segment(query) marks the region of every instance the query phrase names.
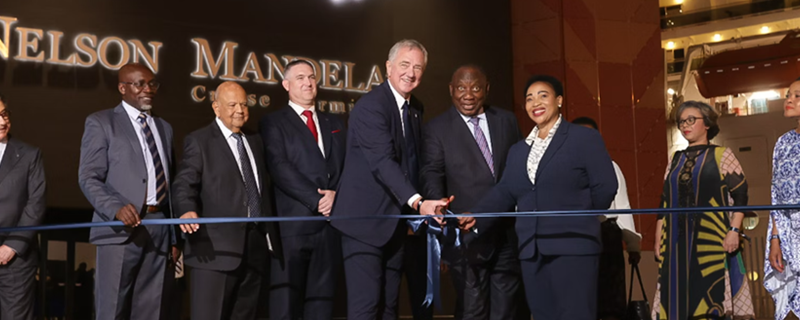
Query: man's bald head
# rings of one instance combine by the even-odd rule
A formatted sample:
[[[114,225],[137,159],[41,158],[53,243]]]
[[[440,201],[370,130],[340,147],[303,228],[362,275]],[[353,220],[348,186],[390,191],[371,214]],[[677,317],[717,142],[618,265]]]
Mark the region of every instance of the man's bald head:
[[[152,103],[156,95],[159,85],[155,80],[153,72],[147,67],[138,63],[129,63],[122,67],[118,73],[118,90],[122,95],[123,101],[140,111],[149,111],[152,107]]]
[[[449,88],[453,104],[458,110],[462,114],[470,117],[478,115],[484,112],[484,105],[489,89],[489,84],[486,76],[481,67],[473,65],[466,65],[458,68],[453,74]]]
[[[227,81],[218,86],[214,94],[214,99],[212,107],[216,115],[226,127],[235,133],[238,133],[247,121],[249,117],[249,112],[247,104],[247,97],[246,92],[242,86],[235,82]]]

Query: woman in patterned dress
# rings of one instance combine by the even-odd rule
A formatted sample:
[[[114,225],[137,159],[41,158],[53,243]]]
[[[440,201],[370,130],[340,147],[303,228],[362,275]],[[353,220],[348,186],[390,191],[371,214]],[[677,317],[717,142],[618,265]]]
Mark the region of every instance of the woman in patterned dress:
[[[765,274],[764,285],[775,301],[775,319],[779,320],[787,317],[790,311],[800,317],[800,286],[798,282],[800,278],[800,220],[800,210],[772,210],[771,215],[772,222],[768,228],[769,242],[766,249]],[[781,205],[800,204],[800,77],[789,88],[785,101],[784,116],[798,121],[798,127],[782,135],[775,145],[773,157],[772,200],[772,205]]]
[[[752,300],[740,251],[740,229],[744,214],[740,212],[709,211],[711,212],[681,213],[659,216],[656,228],[656,258],[659,262],[659,280],[652,311],[653,320],[746,319],[754,318]],[[662,207],[667,208],[739,206],[747,204],[747,183],[739,162],[730,149],[710,144],[710,140],[719,132],[716,112],[708,105],[702,102],[688,101],[679,106],[677,114],[677,126],[689,143],[689,147],[674,154],[666,173],[662,196]]]

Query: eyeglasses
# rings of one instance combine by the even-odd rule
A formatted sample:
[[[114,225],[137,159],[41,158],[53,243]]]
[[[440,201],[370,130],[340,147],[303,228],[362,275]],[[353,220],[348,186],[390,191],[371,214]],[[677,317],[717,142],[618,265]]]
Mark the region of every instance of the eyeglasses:
[[[697,120],[703,120],[703,118],[697,118],[693,116],[690,116],[685,119],[677,121],[677,125],[679,128],[684,126],[684,124],[690,126],[694,125]]]
[[[119,82],[123,84],[128,84],[133,86],[138,90],[142,90],[147,86],[152,90],[156,90],[160,87],[160,83],[155,81],[152,81],[148,83],[140,82]]]
[[[4,120],[8,120],[10,116],[10,111],[6,109],[1,112],[0,113],[0,118],[1,116]]]

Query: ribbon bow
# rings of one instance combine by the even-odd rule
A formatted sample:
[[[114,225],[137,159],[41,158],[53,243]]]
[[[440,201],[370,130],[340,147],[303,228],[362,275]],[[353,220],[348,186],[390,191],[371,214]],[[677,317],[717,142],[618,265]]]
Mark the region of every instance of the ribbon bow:
[[[437,309],[441,310],[440,285],[441,245],[439,241],[438,236],[442,235],[447,236],[448,232],[455,232],[455,247],[460,247],[460,242],[459,237],[460,229],[440,225],[432,216],[427,216],[420,219],[408,219],[407,223],[415,233],[427,222],[426,234],[427,240],[427,259],[428,263],[427,270],[427,283],[425,300],[423,302],[423,306],[427,307],[434,303]],[[446,218],[446,220],[455,220],[453,225],[457,225],[455,218]],[[447,210],[446,215],[454,215],[451,211]]]

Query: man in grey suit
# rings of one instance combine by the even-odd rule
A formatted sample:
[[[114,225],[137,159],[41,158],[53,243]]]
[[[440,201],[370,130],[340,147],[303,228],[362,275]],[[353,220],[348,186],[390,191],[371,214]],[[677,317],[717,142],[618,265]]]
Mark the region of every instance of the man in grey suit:
[[[39,225],[44,217],[45,207],[45,182],[44,169],[39,149],[8,136],[11,127],[10,113],[5,104],[5,100],[0,94],[0,228],[31,226]],[[0,320],[32,320],[35,300],[35,274],[37,269],[38,243],[33,230],[0,234]]]
[[[120,69],[118,89],[122,96],[122,103],[114,108],[96,112],[87,117],[82,141],[79,171],[79,184],[85,196],[94,208],[93,222],[118,220],[124,222],[125,227],[96,227],[91,229],[90,241],[97,246],[95,293],[97,319],[159,319],[162,307],[162,294],[165,279],[170,246],[175,243],[175,232],[171,227],[156,225],[141,225],[141,219],[160,219],[172,217],[169,185],[172,160],[173,131],[170,125],[161,118],[153,117],[150,113],[159,85],[150,69],[140,64],[127,64]],[[170,256],[178,257],[174,246]]]

